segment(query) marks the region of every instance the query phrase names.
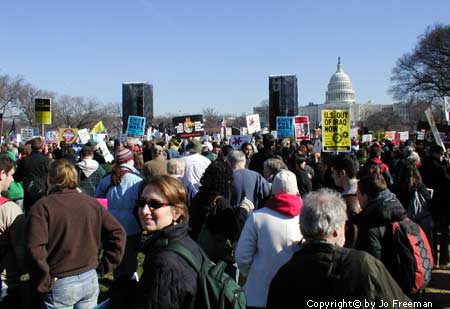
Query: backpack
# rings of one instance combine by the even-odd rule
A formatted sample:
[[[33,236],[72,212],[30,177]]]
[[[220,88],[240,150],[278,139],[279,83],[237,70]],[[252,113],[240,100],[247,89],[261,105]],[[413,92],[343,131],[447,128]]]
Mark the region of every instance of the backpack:
[[[430,200],[429,196],[424,196],[418,189],[416,185],[412,191],[412,196],[411,201],[408,207],[407,212],[408,218],[409,218],[420,226],[427,234],[432,232],[433,225],[433,221],[429,206],[430,204]]]
[[[23,181],[23,186],[25,194],[24,196],[27,200],[27,204],[30,207],[41,198],[45,196],[46,195],[47,187],[46,179],[38,177],[32,174],[28,177],[26,177]]]
[[[390,272],[393,277],[405,293],[409,295],[415,294],[421,291],[427,286],[431,279],[432,271],[434,264],[431,247],[425,234],[421,227],[406,217],[404,220],[391,223],[392,231],[392,247],[390,248],[392,252],[391,260],[387,265]]]
[[[198,290],[202,298],[204,298],[204,304],[207,309],[213,308],[224,309],[246,309],[246,300],[244,291],[236,282],[232,277],[225,273],[225,269],[227,265],[224,261],[220,261],[216,264],[209,260],[205,253],[200,249],[204,260],[202,264],[190,251],[180,244],[175,242],[170,242],[166,248],[176,253],[185,259],[195,270],[198,274],[200,280]]]
[[[209,216],[217,214],[217,201],[223,196],[216,196],[213,201],[206,216],[198,237],[197,241],[200,246],[204,251],[209,258],[214,261],[224,260],[233,262],[233,246],[231,242],[223,232],[218,233],[214,233],[207,227],[207,223]]]

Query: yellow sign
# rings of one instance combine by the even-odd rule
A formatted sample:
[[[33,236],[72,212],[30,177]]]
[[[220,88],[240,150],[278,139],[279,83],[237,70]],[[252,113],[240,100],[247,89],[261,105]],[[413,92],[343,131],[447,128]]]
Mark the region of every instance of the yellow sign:
[[[60,128],[58,134],[58,141],[63,141],[68,144],[74,143],[77,139],[78,137],[78,129],[76,128]]]
[[[341,151],[351,151],[350,126],[350,114],[348,110],[322,110],[322,138],[323,150],[324,152]]]
[[[36,98],[34,99],[35,103],[35,118],[37,123],[42,124],[51,124],[51,99],[49,98]]]

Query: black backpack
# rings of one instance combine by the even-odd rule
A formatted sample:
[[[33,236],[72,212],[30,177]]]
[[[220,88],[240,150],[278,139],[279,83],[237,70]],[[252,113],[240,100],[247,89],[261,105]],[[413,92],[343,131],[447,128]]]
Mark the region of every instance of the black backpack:
[[[28,207],[30,207],[41,198],[45,196],[46,195],[47,187],[46,179],[42,177],[42,178],[36,176],[32,174],[23,179],[23,186],[25,194],[26,203]]]
[[[412,196],[411,201],[409,206],[408,204],[407,214],[410,219],[419,225],[427,234],[431,234],[434,225],[432,216],[430,210],[431,199],[428,193],[427,197],[419,190],[417,184],[412,191]]]
[[[185,259],[195,270],[198,274],[200,280],[199,284],[198,292],[204,299],[204,307],[208,309],[212,308],[225,309],[246,309],[246,298],[243,290],[232,277],[225,273],[226,263],[220,260],[216,265],[210,260],[209,260],[205,253],[201,250],[204,261],[201,263],[190,251],[180,244],[175,242],[169,242],[169,244],[166,248],[176,253]]]

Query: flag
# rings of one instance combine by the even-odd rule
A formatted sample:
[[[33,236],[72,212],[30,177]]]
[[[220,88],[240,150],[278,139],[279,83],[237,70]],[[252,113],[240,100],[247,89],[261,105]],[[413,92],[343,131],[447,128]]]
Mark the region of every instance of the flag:
[[[449,102],[447,97],[444,97],[444,106],[445,118],[447,122],[450,122],[450,102]]]
[[[15,120],[14,118],[11,125],[11,128],[8,133],[9,136],[11,133],[16,133]]]
[[[100,120],[92,129],[90,133],[92,134],[100,132],[104,132],[106,130],[103,124],[102,120]]]

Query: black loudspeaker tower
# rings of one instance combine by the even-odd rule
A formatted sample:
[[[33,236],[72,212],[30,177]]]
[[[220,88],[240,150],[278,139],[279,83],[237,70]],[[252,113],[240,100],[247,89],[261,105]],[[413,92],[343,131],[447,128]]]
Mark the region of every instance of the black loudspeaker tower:
[[[129,82],[122,84],[122,109],[123,133],[125,133],[127,129],[129,116],[141,116],[146,117],[146,126],[148,127],[152,124],[154,115],[153,110],[153,86],[145,82]]]
[[[297,78],[295,75],[281,75],[277,76],[269,76],[269,130],[276,130],[276,116],[294,116],[298,115],[298,101]]]

